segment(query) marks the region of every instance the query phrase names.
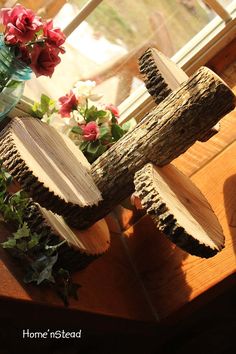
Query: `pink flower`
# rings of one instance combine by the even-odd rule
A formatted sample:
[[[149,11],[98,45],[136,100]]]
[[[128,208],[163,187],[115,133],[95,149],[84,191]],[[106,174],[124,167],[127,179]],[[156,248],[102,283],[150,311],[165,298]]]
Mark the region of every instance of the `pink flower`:
[[[109,110],[115,117],[119,118],[119,111],[117,107],[111,104],[107,105],[106,105],[105,109]]]
[[[58,57],[59,51],[54,47],[52,47],[48,45],[41,46],[37,44],[36,44],[33,49],[32,53],[31,54],[31,62],[30,66],[34,72],[37,78],[38,77],[42,75],[43,75],[51,77],[54,71],[56,65],[60,63],[61,60],[59,56]]]
[[[84,140],[89,141],[93,141],[97,139],[98,139],[99,135],[99,128],[96,122],[92,121],[93,122],[90,122],[84,126],[81,126],[81,127],[83,131],[83,136]]]
[[[75,110],[77,105],[77,100],[75,95],[72,90],[71,90],[69,94],[66,94],[66,95],[59,98],[59,102],[61,103],[61,107],[59,111],[62,117],[70,117],[70,114],[74,108]]]
[[[64,52],[64,49],[59,47],[65,42],[66,37],[64,33],[58,28],[53,29],[53,21],[51,20],[49,20],[43,24],[43,30],[44,36],[48,39],[46,39],[49,44],[59,48],[62,53]]]
[[[41,18],[35,15],[32,10],[26,8],[19,4],[18,3],[15,7],[11,8],[3,8],[0,12],[0,17],[3,23],[6,27],[5,34],[5,39],[9,44],[24,43],[31,41],[34,37],[35,33],[42,28],[42,22]]]

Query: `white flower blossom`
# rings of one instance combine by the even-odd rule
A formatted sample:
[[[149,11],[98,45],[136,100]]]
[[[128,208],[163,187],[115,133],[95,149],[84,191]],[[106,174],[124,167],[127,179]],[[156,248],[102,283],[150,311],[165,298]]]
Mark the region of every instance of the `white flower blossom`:
[[[86,81],[79,81],[75,84],[73,89],[72,89],[75,95],[80,98],[80,104],[83,105],[83,102],[81,101],[81,97],[86,98],[92,101],[97,101],[101,99],[102,97],[102,95],[95,94],[92,92],[96,85],[96,82],[94,81],[88,80]]]
[[[43,116],[42,121],[47,123],[54,127],[57,130],[62,133],[67,134],[68,134],[71,128],[68,124],[68,118],[62,118],[59,113],[54,113],[49,116],[46,114]]]
[[[86,124],[86,122],[84,118],[79,112],[80,111],[74,110],[73,110],[72,114],[72,118],[70,118],[74,120],[74,124],[72,125],[82,124]]]

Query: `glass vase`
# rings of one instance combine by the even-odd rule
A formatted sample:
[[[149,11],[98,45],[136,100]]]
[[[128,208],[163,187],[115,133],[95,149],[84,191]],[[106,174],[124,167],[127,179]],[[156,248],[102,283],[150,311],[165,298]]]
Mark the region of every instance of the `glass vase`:
[[[12,47],[5,45],[4,40],[3,34],[0,34],[0,123],[16,105],[20,99],[23,93],[25,81],[31,78],[31,68],[21,61],[16,58]]]

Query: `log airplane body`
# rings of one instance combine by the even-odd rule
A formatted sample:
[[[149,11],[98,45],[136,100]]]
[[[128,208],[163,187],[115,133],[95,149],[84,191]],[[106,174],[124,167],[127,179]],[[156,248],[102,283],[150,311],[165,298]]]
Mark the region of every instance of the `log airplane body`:
[[[134,190],[134,177],[136,173],[149,163],[159,166],[167,165],[205,135],[222,117],[235,107],[235,96],[227,85],[209,69],[202,67],[198,71],[171,93],[138,124],[135,129],[124,136],[90,166],[81,155],[80,151],[65,137],[59,134],[51,127],[33,118],[13,119],[0,134],[1,138],[0,156],[9,171],[34,200],[55,213],[62,215],[72,231],[66,231],[64,221],[47,213],[43,215],[53,228],[54,223],[58,232],[69,242],[76,236],[72,228],[86,228],[92,225],[105,216],[120,202],[131,194]],[[212,234],[202,221],[201,215],[195,217],[193,211],[187,223],[188,216],[180,217],[181,211],[176,214],[176,208],[174,213],[169,214],[178,221],[170,227],[169,221],[167,227],[174,229],[168,234],[176,243],[188,251],[203,257],[210,257],[223,247],[223,237],[217,222],[211,213],[207,214],[207,221],[218,229]],[[90,255],[102,253],[106,250],[109,240],[94,229],[96,252],[94,252],[92,240],[88,247]],[[174,203],[174,198],[170,199],[170,184],[161,183],[160,188],[164,187],[167,197],[167,209],[171,209]],[[197,191],[189,186],[189,190],[193,191],[193,198],[197,195],[197,202],[192,204],[194,209],[200,203],[205,203],[204,198],[199,198]],[[186,232],[182,234],[182,241],[176,242],[176,231],[182,224]],[[159,228],[161,223],[166,222],[157,211],[154,219]],[[137,183],[139,194],[142,195],[142,187],[146,192],[148,186]],[[181,201],[179,209],[183,209],[182,214],[187,210]],[[162,174],[155,172],[155,178],[164,178]],[[144,207],[150,212],[151,199],[148,208],[144,202]],[[76,246],[81,253],[79,241]],[[181,193],[175,195],[177,201]],[[161,197],[165,199],[165,195],[160,192]],[[193,226],[193,234],[189,228]],[[162,231],[166,229],[162,224]],[[195,232],[199,233],[195,238]]]

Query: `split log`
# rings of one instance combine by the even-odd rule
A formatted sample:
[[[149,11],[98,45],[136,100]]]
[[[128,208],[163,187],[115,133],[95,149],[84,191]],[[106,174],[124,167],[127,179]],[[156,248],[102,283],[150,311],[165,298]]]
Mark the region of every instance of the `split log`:
[[[96,205],[102,199],[101,194],[94,182],[90,174],[90,165],[82,153],[68,137],[57,132],[53,127],[34,118],[31,117],[27,118],[14,118],[10,122],[0,134],[1,138],[0,157],[4,161],[4,165],[24,190],[26,190],[33,199],[41,205],[59,214],[66,215],[75,209],[79,210],[86,206]]]
[[[57,264],[59,268],[61,267],[71,271],[81,270],[107,251],[110,245],[110,234],[106,223],[104,219],[97,222],[89,228],[85,230],[79,230],[70,228],[64,221],[62,217],[47,210],[32,202],[27,208],[24,218],[31,230],[34,232],[45,235],[50,241],[49,245],[55,245],[65,240],[67,241],[57,249],[59,257]]]
[[[91,170],[93,179],[99,189],[102,193],[103,201],[99,203],[98,207],[93,207],[85,208],[80,212],[66,218],[67,222],[74,227],[86,227],[103,217],[111,211],[113,207],[132,194],[134,190],[133,179],[135,172],[142,168],[146,163],[151,162],[156,165],[162,166],[167,164],[184,152],[192,145],[222,118],[226,114],[232,110],[235,106],[235,96],[228,86],[216,75],[209,68],[202,67],[186,82],[182,83],[178,89],[170,95],[147,115],[132,131],[123,137],[106,152],[92,164]]]
[[[224,237],[222,229],[216,216],[206,199],[197,187],[191,181],[188,177],[183,174],[174,166],[170,164],[163,167],[155,167],[151,164],[147,164],[139,171],[135,175],[134,181],[136,193],[140,199],[143,207],[150,216],[160,231],[161,231],[173,242],[178,246],[189,253],[198,256],[208,258],[213,256],[224,247]]]
[[[140,72],[143,76],[144,82],[147,89],[157,105],[158,104],[163,101],[168,95],[179,87],[181,83],[188,80],[188,75],[177,65],[171,60],[158,50],[154,48],[148,48],[139,59],[139,68]],[[202,143],[208,140],[217,133],[219,132],[220,128],[220,124],[218,123],[203,136],[199,139]]]

